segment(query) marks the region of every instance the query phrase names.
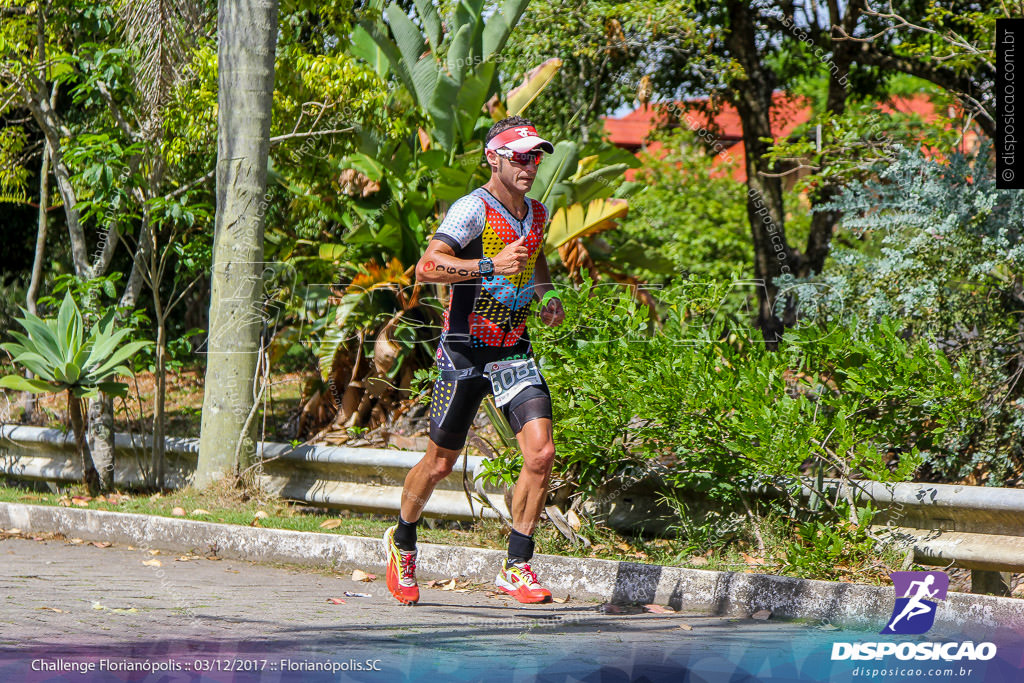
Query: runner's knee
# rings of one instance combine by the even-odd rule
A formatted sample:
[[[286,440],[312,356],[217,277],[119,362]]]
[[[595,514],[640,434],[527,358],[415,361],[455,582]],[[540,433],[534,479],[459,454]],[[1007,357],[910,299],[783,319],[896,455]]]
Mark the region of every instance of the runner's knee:
[[[441,448],[433,444],[430,445],[434,446],[427,450],[427,454],[424,459],[430,479],[435,483],[452,473],[455,463],[459,458],[459,452]]]
[[[435,483],[440,481],[450,474],[453,469],[456,458],[449,458],[437,456],[427,463],[428,470],[431,480]]]
[[[540,474],[546,474],[551,470],[555,455],[555,448],[554,444],[550,439],[546,439],[543,443],[533,449],[528,453],[524,453],[524,466],[528,471]]]

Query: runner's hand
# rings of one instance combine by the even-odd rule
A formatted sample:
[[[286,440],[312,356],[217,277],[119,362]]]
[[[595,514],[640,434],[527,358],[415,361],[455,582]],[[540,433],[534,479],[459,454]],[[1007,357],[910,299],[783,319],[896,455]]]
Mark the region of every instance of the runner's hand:
[[[564,321],[565,315],[561,301],[557,298],[551,298],[546,306],[542,307],[540,311],[540,315],[542,322],[551,327],[559,326]]]
[[[492,259],[494,266],[494,272],[499,275],[506,276],[518,274],[524,270],[529,259],[529,250],[525,245],[525,235],[507,246]]]

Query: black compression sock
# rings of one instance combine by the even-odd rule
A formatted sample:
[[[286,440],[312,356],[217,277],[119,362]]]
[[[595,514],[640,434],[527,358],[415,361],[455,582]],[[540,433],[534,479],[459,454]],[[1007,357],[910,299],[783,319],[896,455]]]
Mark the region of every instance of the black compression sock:
[[[398,548],[405,551],[412,551],[416,550],[417,538],[417,526],[418,522],[406,522],[399,514],[398,525],[394,533],[394,541]]]
[[[512,528],[509,538],[508,563],[519,562],[528,562],[533,556],[535,544],[533,537],[521,533]]]

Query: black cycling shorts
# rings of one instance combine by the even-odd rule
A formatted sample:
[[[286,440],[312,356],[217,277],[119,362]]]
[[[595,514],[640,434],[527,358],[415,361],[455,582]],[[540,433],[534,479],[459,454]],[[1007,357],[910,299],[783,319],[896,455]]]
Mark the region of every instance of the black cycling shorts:
[[[462,370],[473,376],[454,380],[440,379],[434,383],[430,408],[430,439],[441,448],[460,451],[465,444],[468,432],[484,397],[492,392],[491,382],[479,373],[487,363],[519,357],[528,357],[529,344],[488,353],[478,348],[462,348],[462,344],[452,344],[441,341],[436,362],[441,370]],[[528,386],[500,409],[517,435],[526,423],[535,419],[552,417],[550,393],[546,383]],[[477,372],[467,372],[476,367]]]

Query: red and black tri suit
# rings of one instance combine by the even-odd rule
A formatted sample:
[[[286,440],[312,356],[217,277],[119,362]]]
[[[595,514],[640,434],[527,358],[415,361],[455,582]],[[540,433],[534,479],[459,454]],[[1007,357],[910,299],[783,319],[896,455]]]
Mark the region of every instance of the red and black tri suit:
[[[453,249],[457,258],[476,262],[485,256],[492,259],[508,245],[525,235],[529,257],[523,272],[507,277],[496,274],[489,280],[478,277],[453,284],[436,358],[442,377],[434,385],[430,410],[430,437],[437,445],[454,450],[461,449],[481,401],[491,390],[490,382],[481,373],[487,363],[533,356],[525,324],[534,296],[536,259],[542,255],[547,211],[541,202],[526,197],[528,211],[521,221],[484,188],[478,188],[452,205],[433,238],[442,241]],[[550,394],[545,384],[528,386],[502,408],[514,431],[518,432],[527,421],[541,417],[551,418]]]

